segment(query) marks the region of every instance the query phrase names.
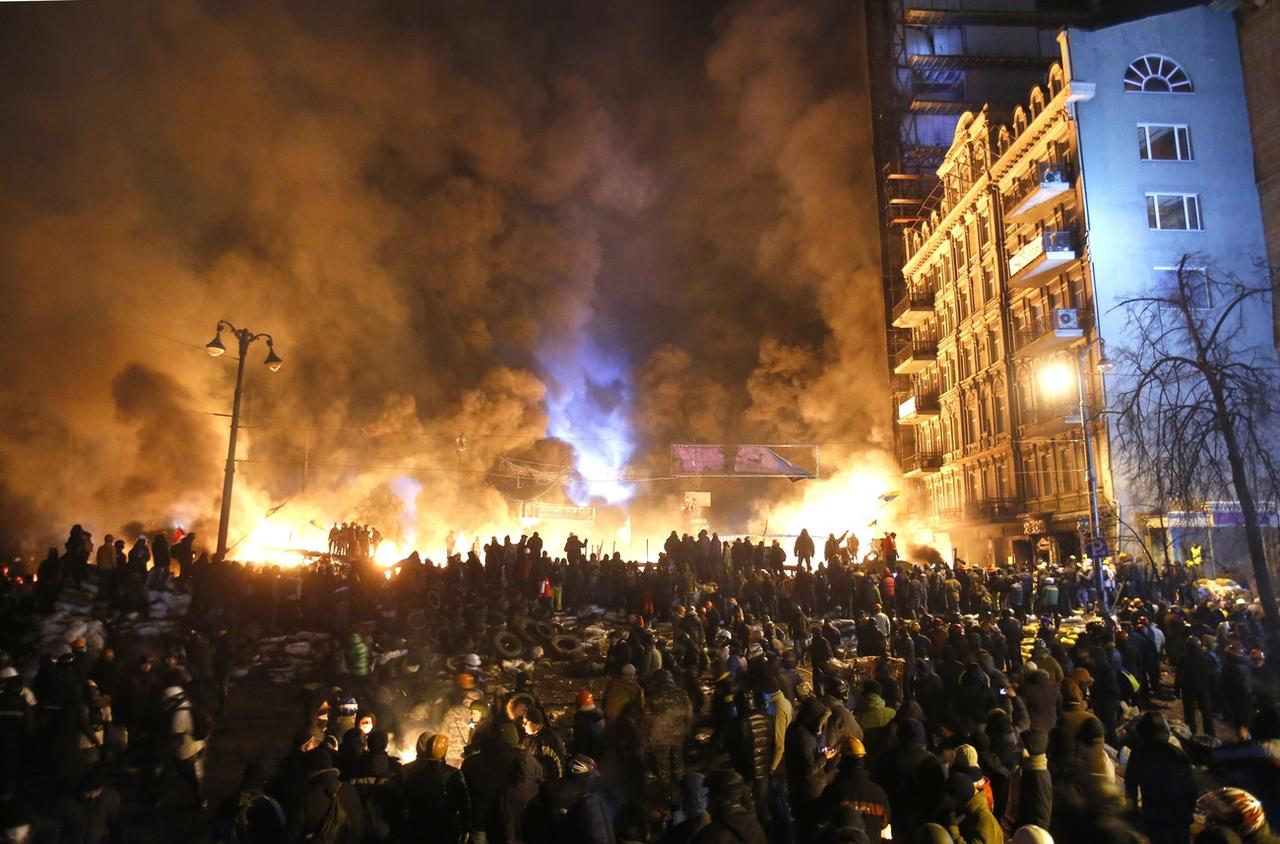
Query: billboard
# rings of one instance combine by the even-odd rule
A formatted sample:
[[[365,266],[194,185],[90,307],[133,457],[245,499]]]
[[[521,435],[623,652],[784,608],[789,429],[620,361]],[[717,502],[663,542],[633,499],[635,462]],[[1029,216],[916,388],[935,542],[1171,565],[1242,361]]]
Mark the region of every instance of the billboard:
[[[773,445],[675,444],[671,448],[671,474],[676,477],[783,477],[793,480],[816,478],[818,471],[817,447],[813,445]]]
[[[592,522],[595,518],[595,508],[570,505],[564,505],[533,501],[521,502],[521,518],[526,519],[548,521],[559,521]]]

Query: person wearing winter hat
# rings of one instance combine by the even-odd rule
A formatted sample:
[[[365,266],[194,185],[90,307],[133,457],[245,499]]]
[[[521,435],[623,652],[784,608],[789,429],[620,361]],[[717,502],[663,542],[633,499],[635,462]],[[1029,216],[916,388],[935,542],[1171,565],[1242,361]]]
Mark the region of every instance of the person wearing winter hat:
[[[1054,844],[1054,840],[1047,830],[1041,826],[1028,824],[1021,827],[1014,833],[1011,840],[1011,844]]]
[[[985,795],[974,788],[973,780],[964,773],[955,772],[949,775],[944,784],[945,805],[949,808],[951,821],[948,830],[955,841],[970,844],[1000,844],[1004,839],[1003,832],[987,805]]]
[[[994,810],[994,794],[989,780],[979,766],[977,750],[970,744],[961,744],[956,749],[950,770],[968,775],[973,782],[975,789],[983,794],[989,810]]]

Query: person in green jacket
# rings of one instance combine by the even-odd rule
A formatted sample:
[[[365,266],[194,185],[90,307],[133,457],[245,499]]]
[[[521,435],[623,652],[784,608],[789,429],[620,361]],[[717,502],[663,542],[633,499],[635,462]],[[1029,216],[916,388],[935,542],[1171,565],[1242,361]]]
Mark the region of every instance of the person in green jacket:
[[[348,672],[355,686],[363,692],[363,683],[370,673],[369,658],[369,649],[360,633],[352,632],[350,636],[350,642],[346,651],[346,659]]]
[[[997,820],[988,807],[985,794],[975,788],[973,781],[967,774],[956,772],[949,776],[944,786],[947,802],[952,814],[947,828],[956,844],[1001,844],[1005,841],[1004,834]]]

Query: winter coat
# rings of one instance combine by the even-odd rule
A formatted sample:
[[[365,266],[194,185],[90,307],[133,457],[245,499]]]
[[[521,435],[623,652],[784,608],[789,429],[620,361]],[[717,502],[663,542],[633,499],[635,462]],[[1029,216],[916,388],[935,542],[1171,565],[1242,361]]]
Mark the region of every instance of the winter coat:
[[[456,844],[470,830],[471,814],[469,790],[465,778],[458,769],[439,760],[423,759],[409,767],[404,786],[405,826],[400,837],[407,844]]]
[[[442,720],[441,733],[447,736],[449,740],[446,761],[455,766],[460,764],[472,735],[472,725],[470,705],[469,703],[455,705],[446,710]]]
[[[542,802],[554,836],[552,840],[580,844],[613,844],[615,839],[609,814],[600,796],[591,790],[589,779],[583,776],[572,776],[550,783],[543,788]]]
[[[645,700],[646,735],[650,746],[657,748],[683,748],[693,722],[693,710],[687,694],[675,686],[669,674],[665,674],[655,690]]]
[[[574,716],[572,740],[570,746],[570,753],[575,754],[584,754],[596,760],[600,759],[603,748],[604,718],[603,712],[597,707],[585,710],[580,709]]]
[[[516,748],[496,743],[467,758],[462,765],[461,773],[469,788],[471,816],[469,829],[473,832],[483,832],[493,827],[497,819],[497,805],[502,792],[513,783],[517,764],[526,754]]]
[[[732,767],[749,783],[769,776],[773,745],[772,726],[767,716],[759,712],[753,711],[739,715],[732,724],[727,739],[727,749]]]
[[[886,706],[882,697],[873,693],[865,696],[856,716],[858,723],[864,732],[887,726],[892,721],[895,715],[895,710]]]
[[[352,677],[361,678],[369,676],[369,647],[358,634],[352,634],[350,643],[346,651],[346,655],[348,670]]]
[[[326,768],[314,773],[309,782],[307,790],[293,815],[289,828],[290,840],[305,841],[319,832],[330,812],[333,802],[337,800],[345,817],[346,843],[355,844],[361,841],[365,833],[363,807],[355,788],[339,781],[337,768]]]
[[[1053,783],[1047,767],[1047,757],[1041,754],[1024,758],[1011,774],[1003,821],[1003,829],[1010,834],[1025,825],[1033,824],[1048,830],[1052,817],[1053,795]]]
[[[835,823],[842,809],[853,808],[860,814],[867,837],[874,841],[880,841],[883,828],[891,823],[891,813],[887,792],[871,779],[870,773],[861,761],[845,758],[841,763],[836,777],[824,791],[819,801],[819,817],[830,823]]]
[[[767,844],[768,839],[755,814],[741,805],[736,804],[712,815],[713,821],[693,839],[694,844]]]
[[[822,728],[829,713],[825,705],[819,699],[809,698],[802,703],[794,721],[786,731],[784,763],[786,771],[790,805],[797,815],[804,813],[820,796],[832,779],[834,771],[829,769],[829,761],[820,751],[819,745]]]
[[[1056,725],[1061,709],[1061,695],[1058,686],[1052,682],[1047,672],[1037,669],[1027,675],[1018,693],[1026,707],[1030,722],[1030,728],[1048,732]]]
[[[1133,748],[1125,772],[1124,782],[1126,797],[1138,807],[1148,831],[1155,829],[1186,829],[1190,827],[1197,794],[1191,764],[1183,751],[1169,743],[1166,737],[1161,740],[1143,741]]]
[[[987,804],[987,798],[983,792],[977,790],[966,804],[960,814],[951,826],[949,830],[956,844],[1004,844],[1004,834]]]
[[[604,716],[606,721],[611,723],[621,716],[628,706],[634,701],[639,701],[643,704],[643,692],[637,681],[618,676],[611,679],[607,685],[603,699]]]

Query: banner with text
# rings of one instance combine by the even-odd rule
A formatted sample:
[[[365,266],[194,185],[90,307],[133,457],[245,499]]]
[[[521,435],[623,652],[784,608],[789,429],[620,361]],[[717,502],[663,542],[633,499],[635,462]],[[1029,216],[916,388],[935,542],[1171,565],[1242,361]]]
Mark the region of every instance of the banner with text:
[[[536,502],[521,502],[521,517],[525,519],[548,521],[559,521],[592,522],[595,518],[595,508],[578,506]]]

